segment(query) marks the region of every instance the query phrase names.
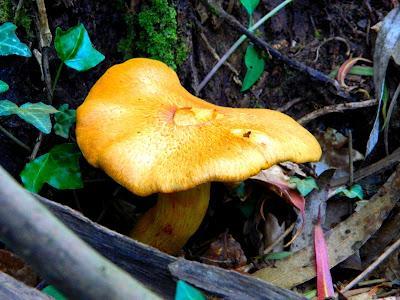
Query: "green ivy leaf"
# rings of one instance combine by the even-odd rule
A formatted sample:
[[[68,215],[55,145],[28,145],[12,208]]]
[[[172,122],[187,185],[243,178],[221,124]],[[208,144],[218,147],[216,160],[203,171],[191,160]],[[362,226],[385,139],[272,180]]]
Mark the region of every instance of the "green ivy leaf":
[[[7,83],[3,81],[0,80],[0,93],[4,93],[4,92],[8,91],[9,87]]]
[[[55,287],[51,285],[50,285],[41,290],[45,294],[46,294],[50,296],[56,300],[68,300],[68,298],[67,298]]]
[[[241,90],[242,92],[247,90],[259,79],[262,74],[264,70],[265,63],[264,60],[259,54],[254,46],[255,45],[250,44],[247,48],[245,55],[245,64],[247,69]]]
[[[85,71],[91,69],[104,60],[105,56],[94,48],[90,40],[88,33],[83,24],[80,24],[65,31],[60,28],[56,28],[55,39],[55,47],[58,57],[69,67],[78,71]]]
[[[76,117],[76,110],[68,108],[68,104],[64,104],[59,107],[59,112],[54,115],[55,119],[54,132],[58,135],[65,138],[68,138],[70,129],[73,124],[75,123]]]
[[[51,186],[57,189],[75,189],[82,188],[83,186],[79,165],[79,158],[81,154],[74,144],[62,144],[54,147],[47,153],[26,164],[20,175],[25,188],[32,192],[38,193],[46,182]]]
[[[240,0],[241,4],[244,6],[247,11],[249,15],[252,15],[255,9],[258,5],[260,1],[261,0]]]
[[[201,291],[189,284],[184,281],[180,280],[177,282],[177,286],[175,296],[175,300],[206,300],[206,298]]]
[[[41,102],[35,103],[25,103],[19,107],[11,101],[7,100],[0,100],[0,116],[6,116],[14,114],[18,115],[22,119],[27,122],[31,124],[44,133],[47,134],[51,132],[51,125],[50,114],[58,112],[53,106],[45,104]]]
[[[308,177],[304,179],[299,178],[294,176],[290,178],[289,183],[295,184],[297,189],[300,193],[302,196],[306,196],[314,189],[318,189],[318,186],[314,178],[310,177]]]
[[[276,252],[267,254],[263,256],[263,259],[266,260],[281,260],[291,255],[293,253],[291,252],[286,251],[282,251],[280,252]]]
[[[13,55],[17,55],[31,58],[32,54],[29,48],[26,44],[20,42],[18,38],[15,33],[17,27],[13,23],[7,22],[0,26],[0,55],[2,56]]]
[[[335,194],[342,194],[347,197],[352,199],[354,198],[358,198],[362,200],[364,196],[363,191],[361,185],[357,184],[356,184],[348,188],[342,187],[338,188],[335,192]]]

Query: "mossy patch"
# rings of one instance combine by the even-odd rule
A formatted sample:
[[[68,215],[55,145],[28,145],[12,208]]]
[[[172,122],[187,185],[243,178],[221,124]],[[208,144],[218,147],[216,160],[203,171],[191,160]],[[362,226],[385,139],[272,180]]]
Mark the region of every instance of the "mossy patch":
[[[166,0],[149,0],[142,4],[138,14],[127,14],[125,19],[128,29],[126,37],[120,41],[118,48],[124,55],[125,59],[134,56],[148,57],[162,61],[175,69],[186,59],[188,53],[187,48],[183,42],[179,39],[178,34],[177,14],[175,8]]]
[[[15,23],[18,27],[23,29],[24,30],[26,34],[28,39],[32,39],[34,37],[32,27],[32,18],[29,13],[27,8],[23,7],[20,8],[17,19]],[[14,11],[15,7],[13,5],[11,0],[0,0],[0,24],[7,22],[13,22],[14,24]]]
[[[12,21],[13,17],[13,6],[11,0],[0,0],[0,24],[4,23],[8,21]]]

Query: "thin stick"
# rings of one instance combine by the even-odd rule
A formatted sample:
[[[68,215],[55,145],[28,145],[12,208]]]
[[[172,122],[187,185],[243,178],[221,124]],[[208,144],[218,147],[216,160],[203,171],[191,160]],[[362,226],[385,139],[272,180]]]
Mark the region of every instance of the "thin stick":
[[[225,62],[243,42],[247,39],[246,35],[242,35],[229,49],[221,58],[201,82],[196,89],[197,95],[205,86],[213,76]],[[251,32],[255,31],[259,27],[269,19],[277,13],[287,5],[294,0],[286,0],[277,6],[264,16],[252,26],[248,30]]]
[[[343,42],[346,46],[347,47],[346,56],[348,56],[350,55],[350,51],[351,49],[348,41],[345,39],[341,37],[330,37],[321,43],[317,48],[316,52],[316,56],[313,62],[317,62],[318,61],[320,48],[327,43],[333,40],[335,40]]]
[[[23,5],[24,1],[25,0],[19,0],[19,1],[15,10],[13,22],[14,20],[14,23],[16,23],[18,19],[19,15],[19,13]]]
[[[283,239],[291,233],[295,226],[295,223],[294,223],[286,229],[284,233],[280,236],[269,246],[264,250],[263,254],[265,255],[271,252]]]
[[[349,186],[353,185],[354,179],[354,174],[353,155],[353,143],[352,132],[349,128],[348,133],[348,146],[349,164]]]
[[[42,204],[16,182],[4,169],[0,167],[0,239],[9,247],[18,254],[47,280],[58,288],[71,299],[161,299],[156,295],[147,289],[138,281],[95,251],[78,237],[59,220]]]
[[[7,130],[2,126],[0,124],[0,131],[14,142],[19,146],[23,148],[29,152],[31,151],[30,147],[26,145],[26,144],[21,141]]]
[[[399,83],[396,89],[388,109],[385,122],[383,126],[384,128],[384,142],[386,154],[389,155],[389,143],[388,139],[389,135],[389,126],[390,120],[399,96],[400,92],[400,83]]]
[[[381,254],[372,264],[354,279],[346,286],[341,290],[341,294],[349,290],[353,287],[364,278],[371,272],[380,264],[391,254],[398,248],[400,247],[400,239],[399,239],[394,243]]]
[[[238,20],[224,10],[212,0],[201,0],[211,9],[209,10],[226,20],[227,24],[239,31],[240,33],[244,34],[257,46],[266,51],[274,58],[284,63],[290,67],[307,75],[313,80],[322,83],[332,86],[335,89],[330,91],[335,95],[348,100],[354,100],[353,96],[349,95],[348,91],[344,90],[339,84],[338,82],[322,72],[308,66],[302,63],[292,59],[282,54],[270,45],[258,37],[241,24]]]
[[[301,97],[297,97],[299,98],[296,98],[288,102],[283,106],[277,109],[277,111],[284,112],[288,111],[291,107],[303,100],[303,98]]]
[[[44,0],[36,0],[39,16],[39,24],[40,40],[40,44],[41,48],[48,47],[50,47],[52,39],[52,35],[50,30],[49,28],[47,14]]]
[[[370,107],[378,104],[378,101],[375,99],[370,99],[372,100],[367,100],[359,102],[353,102],[338,104],[336,105],[326,106],[320,109],[314,111],[304,116],[297,120],[300,124],[304,125],[317,118],[324,115],[331,113],[338,112],[342,112],[346,110],[358,109],[359,108]]]
[[[49,62],[49,48],[51,44],[52,38],[51,32],[49,28],[47,14],[44,0],[36,0],[37,5],[38,9],[39,19],[39,24],[37,24],[38,30],[39,32],[40,48],[42,56],[42,62],[40,65],[47,93],[47,100],[48,104],[51,104],[53,99],[52,85],[52,81],[50,73]],[[35,159],[41,145],[43,138],[42,132],[40,132],[37,139],[32,152],[30,156],[30,160]]]

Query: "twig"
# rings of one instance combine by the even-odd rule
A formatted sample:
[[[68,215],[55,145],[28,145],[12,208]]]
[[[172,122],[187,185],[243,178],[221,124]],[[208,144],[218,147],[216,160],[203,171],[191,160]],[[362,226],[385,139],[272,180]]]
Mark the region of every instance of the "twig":
[[[288,111],[291,107],[303,100],[303,98],[301,97],[297,97],[299,98],[296,98],[288,102],[283,106],[277,109],[277,111],[284,112]]]
[[[273,243],[264,250],[263,254],[265,255],[271,252],[275,247],[276,246],[287,236],[291,233],[295,226],[295,223],[294,223],[286,229],[284,233],[277,238]]]
[[[23,148],[29,152],[31,151],[30,147],[26,145],[26,144],[21,141],[7,130],[2,126],[0,124],[0,131],[14,142],[19,146]]]
[[[353,287],[375,269],[380,264],[391,254],[398,248],[400,247],[400,239],[399,239],[388,248],[366,269],[354,279],[346,286],[341,290],[341,294],[349,290]]]
[[[359,102],[352,102],[344,103],[328,106],[326,106],[320,109],[314,111],[304,116],[297,120],[300,124],[304,125],[317,118],[324,115],[331,113],[338,112],[342,112],[346,110],[349,110],[361,108],[373,106],[378,104],[378,101],[375,99],[370,99],[372,100],[367,100]]]
[[[327,43],[333,40],[335,40],[343,42],[346,46],[347,47],[346,56],[349,56],[350,54],[350,47],[349,42],[345,39],[341,37],[330,37],[321,43],[317,48],[316,52],[316,56],[314,60],[313,61],[314,63],[318,61],[320,48]]]
[[[49,51],[52,39],[52,35],[48,25],[48,21],[45,4],[44,0],[36,0],[38,8],[39,20],[39,24],[37,24],[39,33],[40,47],[42,60],[40,65],[43,77],[45,83],[47,98],[47,102],[51,105],[53,98],[52,85],[52,81],[50,72],[49,61]],[[32,152],[29,159],[33,160],[36,157],[43,139],[43,135],[40,131]]]
[[[348,92],[341,88],[337,81],[331,78],[327,75],[323,73],[300,62],[294,60],[282,54],[274,48],[264,41],[259,38],[253,33],[237,21],[237,19],[230,15],[212,0],[202,0],[209,8],[212,12],[225,19],[229,25],[248,37],[254,44],[268,52],[271,56],[278,60],[282,61],[290,67],[308,75],[311,79],[331,86],[335,88],[334,94],[341,97],[345,99],[353,99],[353,97],[348,94]]]
[[[205,86],[213,76],[219,69],[224,63],[234,52],[247,38],[245,35],[242,35],[221,58],[201,82],[196,89],[197,95]],[[277,6],[258,21],[252,26],[248,29],[249,33],[254,31],[270,18],[273,16],[287,5],[294,0],[286,0]],[[202,0],[206,5],[210,7],[212,12],[216,12],[219,16],[221,9],[226,15],[230,15],[219,7],[218,8],[208,0]]]
[[[207,38],[203,32],[200,32],[200,35],[206,46],[213,56],[217,61],[221,60],[220,56],[218,54],[214,48],[212,47]],[[224,63],[237,77],[239,74],[239,73],[229,62],[225,61]]]
[[[0,237],[3,242],[31,265],[47,280],[72,299],[160,299],[157,295],[147,289],[139,282],[131,277],[124,271],[106,259],[87,245],[31,195],[16,182],[4,169],[0,167]]]
[[[384,141],[385,149],[387,156],[389,153],[389,143],[388,139],[389,133],[389,126],[390,120],[399,96],[400,92],[400,83],[399,83],[394,94],[388,109],[385,122],[383,126],[384,128]]]
[[[39,16],[39,26],[40,40],[40,44],[41,48],[46,47],[50,47],[52,39],[52,35],[50,30],[49,28],[47,14],[44,0],[36,0]]]
[[[378,172],[381,172],[385,170],[389,167],[396,163],[400,162],[400,148],[398,148],[398,149],[388,156],[375,163],[355,172],[354,173],[354,181],[356,182],[362,179]],[[349,176],[344,176],[337,179],[332,180],[330,184],[332,188],[333,187],[337,187],[343,185],[345,185],[349,180]]]
[[[23,5],[24,1],[25,0],[19,0],[19,1],[16,7],[14,14],[14,20],[13,18],[14,23],[16,23],[18,19],[19,15],[19,13]]]
[[[348,147],[349,165],[349,186],[353,185],[354,179],[354,174],[353,155],[353,143],[352,132],[349,128],[348,133]]]
[[[30,160],[34,160],[36,157],[38,153],[40,146],[42,142],[43,137],[43,133],[41,132],[40,132],[37,139],[31,154],[29,158]]]

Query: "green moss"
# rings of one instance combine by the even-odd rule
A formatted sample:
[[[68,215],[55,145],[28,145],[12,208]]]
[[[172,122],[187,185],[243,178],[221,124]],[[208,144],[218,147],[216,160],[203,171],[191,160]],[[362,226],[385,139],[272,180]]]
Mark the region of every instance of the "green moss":
[[[152,58],[162,61],[174,69],[176,69],[186,58],[188,54],[188,50],[185,44],[178,38],[178,26],[176,18],[177,14],[175,8],[166,0],[148,0],[143,3],[140,8],[140,12],[136,15],[131,14],[127,14],[125,18],[125,22],[128,28],[126,37],[120,41],[118,47],[119,51],[123,53],[125,59],[134,56],[132,55]]]
[[[8,21],[12,21],[13,17],[13,6],[11,0],[0,0],[0,24],[4,23]]]
[[[27,9],[23,7],[22,7],[19,12],[18,17],[16,21],[16,25],[19,27],[24,29],[26,33],[28,38],[30,39],[34,38],[34,35],[32,27],[32,18]]]
[[[128,13],[124,16],[124,20],[127,28],[127,35],[119,41],[118,46],[118,51],[123,54],[123,59],[125,60],[129,59],[133,57],[134,45],[135,34],[134,30],[135,18],[133,14]]]
[[[25,7],[21,7],[18,17],[15,23],[17,27],[22,28],[25,32],[27,36],[28,39],[32,39],[34,37],[32,27],[32,18],[29,14],[27,9]],[[14,24],[14,8],[11,0],[0,0],[0,24],[4,23],[5,22],[13,22]]]

